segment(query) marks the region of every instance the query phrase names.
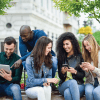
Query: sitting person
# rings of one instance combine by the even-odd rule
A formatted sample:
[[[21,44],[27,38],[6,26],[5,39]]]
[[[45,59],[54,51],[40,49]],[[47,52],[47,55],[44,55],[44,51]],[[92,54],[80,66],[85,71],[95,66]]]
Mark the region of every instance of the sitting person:
[[[23,68],[21,64],[20,68],[17,69],[11,68],[10,69],[10,73],[7,73],[4,69],[0,69],[0,96],[9,96],[13,97],[13,100],[22,100],[20,86],[19,84],[21,79],[22,70]],[[14,64],[14,62],[18,60],[19,59],[21,58],[16,54],[14,52],[16,45],[16,40],[12,37],[7,37],[6,39],[5,37],[4,44],[4,52],[1,52],[0,55],[0,64],[10,65],[10,67]]]
[[[83,79],[85,75],[85,73],[80,67],[81,62],[83,62],[84,61],[82,57],[82,54],[81,54],[78,42],[75,36],[70,32],[64,32],[66,33],[61,34],[58,39],[57,42],[56,49],[57,53],[58,65],[58,70],[59,78],[61,79],[59,85],[58,90],[59,88],[59,92],[63,95],[64,95],[65,100],[80,100],[80,96],[81,98],[84,94],[85,89],[84,91],[85,86],[84,88],[84,83]],[[66,66],[65,64],[67,64],[67,68]],[[68,67],[69,65],[69,69]]]
[[[38,98],[38,100],[51,100],[51,90],[50,83],[56,83],[54,84],[58,83],[59,80],[55,78],[52,78],[52,59],[51,61],[52,56],[50,52],[51,52],[52,46],[52,40],[51,40],[48,38],[44,36],[42,37],[40,37],[37,42],[31,54],[26,60],[26,66],[28,77],[26,81],[26,94],[28,97],[33,99],[34,98]]]
[[[85,92],[86,100],[100,100],[100,93],[99,95],[100,91],[100,48],[95,39],[90,33],[89,35],[88,35],[83,39],[82,44],[82,52],[83,58],[85,62],[83,64],[82,62],[81,68],[86,71],[86,77]]]
[[[21,26],[20,30],[19,43],[19,47],[20,53],[22,57],[17,61],[15,62],[13,66],[16,66],[14,67],[19,68],[20,64],[22,63],[25,69],[26,69],[25,65],[25,61],[27,57],[31,54],[31,52],[33,49],[38,39],[43,36],[47,36],[43,30],[31,30],[31,29],[28,25],[25,25]],[[57,57],[56,59],[55,54],[51,49],[52,59],[53,62],[52,63],[53,68],[52,66],[52,76],[54,79],[57,68]]]

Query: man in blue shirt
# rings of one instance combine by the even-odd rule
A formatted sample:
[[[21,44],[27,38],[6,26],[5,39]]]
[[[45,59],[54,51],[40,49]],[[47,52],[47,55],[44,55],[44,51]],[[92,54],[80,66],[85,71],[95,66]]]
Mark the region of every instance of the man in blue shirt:
[[[21,63],[23,63],[25,69],[25,63],[22,61],[25,61],[27,57],[31,54],[31,52],[33,49],[38,39],[43,36],[47,36],[44,31],[40,30],[31,30],[31,29],[28,25],[25,25],[21,26],[20,30],[19,43],[19,47],[20,53],[22,57],[17,61],[15,62],[13,66],[15,66],[15,68],[18,68]],[[57,57],[56,59],[55,54],[52,50],[51,52],[52,56],[52,62],[53,60],[52,67],[53,65],[52,70],[52,77],[54,78],[57,67]]]

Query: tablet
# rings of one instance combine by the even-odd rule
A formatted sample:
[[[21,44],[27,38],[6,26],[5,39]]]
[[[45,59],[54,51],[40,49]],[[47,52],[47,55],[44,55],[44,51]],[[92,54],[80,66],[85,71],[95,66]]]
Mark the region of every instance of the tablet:
[[[8,65],[0,64],[0,69],[4,69],[7,73],[10,73],[10,66]]]

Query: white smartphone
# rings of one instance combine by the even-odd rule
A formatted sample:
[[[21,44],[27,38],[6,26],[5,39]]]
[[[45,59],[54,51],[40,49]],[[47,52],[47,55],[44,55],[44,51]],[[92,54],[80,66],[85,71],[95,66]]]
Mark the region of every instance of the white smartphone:
[[[10,73],[10,66],[8,65],[0,64],[0,69],[4,69],[7,73]]]

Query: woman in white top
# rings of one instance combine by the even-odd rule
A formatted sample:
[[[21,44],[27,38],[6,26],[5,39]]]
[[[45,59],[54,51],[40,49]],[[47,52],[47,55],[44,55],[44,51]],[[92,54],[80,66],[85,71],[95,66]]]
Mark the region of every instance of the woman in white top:
[[[86,77],[85,92],[86,100],[100,100],[100,62],[99,64],[100,60],[100,48],[94,37],[90,34],[88,35],[83,39],[82,46],[82,55],[85,62],[82,63],[81,68],[86,71],[86,75],[85,73]]]

